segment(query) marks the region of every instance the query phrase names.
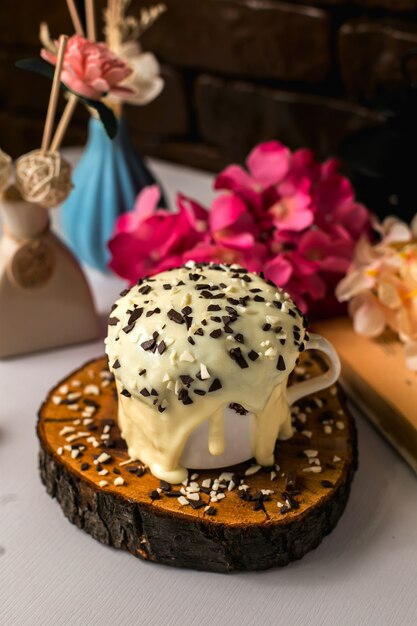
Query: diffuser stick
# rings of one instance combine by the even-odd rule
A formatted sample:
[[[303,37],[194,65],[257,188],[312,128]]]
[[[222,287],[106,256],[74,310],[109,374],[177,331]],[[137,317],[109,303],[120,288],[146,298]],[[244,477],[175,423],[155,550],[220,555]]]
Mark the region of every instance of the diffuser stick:
[[[47,151],[51,140],[52,130],[58,101],[60,86],[60,81],[65,51],[68,39],[67,35],[61,35],[59,39],[58,53],[48,107],[48,108],[41,146],[41,151],[44,155]]]
[[[90,41],[96,41],[95,13],[94,8],[94,0],[85,0],[86,23],[87,27],[87,36]]]
[[[50,148],[51,152],[59,150],[61,144],[66,131],[68,126],[76,107],[78,100],[77,96],[74,94],[70,94],[66,105],[58,125],[51,144]]]
[[[76,34],[84,37],[84,32],[75,2],[74,0],[67,0],[67,4],[68,8],[74,28]]]

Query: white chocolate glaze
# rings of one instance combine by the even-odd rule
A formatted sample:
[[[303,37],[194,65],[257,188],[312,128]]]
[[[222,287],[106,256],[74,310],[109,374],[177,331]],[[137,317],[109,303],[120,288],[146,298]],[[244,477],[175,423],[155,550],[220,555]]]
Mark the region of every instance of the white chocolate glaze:
[[[305,320],[288,295],[259,276],[236,266],[188,264],[184,267],[159,274],[122,293],[110,316],[106,348],[110,367],[115,376],[119,397],[119,424],[131,457],[139,459],[148,466],[154,475],[171,483],[181,482],[187,475],[180,463],[181,455],[190,436],[198,426],[207,420],[209,424],[207,445],[211,455],[221,455],[224,450],[224,411],[235,402],[256,417],[256,428],[252,453],[259,465],[272,465],[276,438],[290,438],[292,431],[286,388],[287,380],[306,341]]]

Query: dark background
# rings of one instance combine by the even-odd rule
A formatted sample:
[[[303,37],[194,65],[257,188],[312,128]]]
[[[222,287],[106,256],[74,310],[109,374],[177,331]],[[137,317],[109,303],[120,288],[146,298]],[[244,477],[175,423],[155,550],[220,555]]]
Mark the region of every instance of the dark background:
[[[249,149],[260,140],[278,138],[292,147],[311,146],[324,158],[338,151],[342,139],[356,129],[375,124],[398,97],[404,86],[400,59],[417,44],[417,0],[317,0],[311,3],[283,2],[272,0],[164,0],[168,10],[142,38],[143,47],[156,53],[161,63],[166,81],[165,90],[154,103],[145,107],[125,109],[135,143],[143,153],[215,171],[232,160],[242,161]],[[52,36],[73,31],[64,0],[0,0],[0,147],[14,157],[39,145],[50,85],[46,79],[14,68],[16,59],[36,55],[39,51],[38,27],[42,20],[48,22]],[[81,144],[85,141],[87,115],[80,105],[66,138],[65,144]],[[153,3],[133,0],[129,11],[135,13],[141,7]],[[96,1],[98,19],[105,3]]]

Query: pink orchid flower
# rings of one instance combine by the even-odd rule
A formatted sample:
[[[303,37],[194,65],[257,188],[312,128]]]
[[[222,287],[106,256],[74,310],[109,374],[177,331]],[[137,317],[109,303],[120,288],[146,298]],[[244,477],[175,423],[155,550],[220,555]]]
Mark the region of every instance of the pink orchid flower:
[[[160,192],[157,186],[152,186],[144,189],[138,197],[133,211],[120,217],[117,222],[114,236],[109,243],[109,248],[112,256],[108,266],[119,275],[133,283],[139,278],[181,265],[184,251],[192,247],[205,238],[207,229],[207,213],[198,205],[184,196],[178,198],[178,213],[170,213],[157,207],[160,196]]]
[[[304,230],[312,224],[314,220],[314,214],[312,210],[309,181],[305,179],[298,181],[289,179],[279,185],[277,189],[279,196],[272,206],[267,210],[272,219],[273,225],[279,230],[295,231],[299,232]]]
[[[217,197],[212,203],[209,214],[209,223],[211,232],[214,239],[218,244],[238,250],[249,250],[254,247],[257,230],[253,218],[244,202],[238,196],[230,194],[225,194]]]
[[[251,205],[258,209],[262,207],[262,192],[270,187],[278,184],[284,179],[290,168],[291,153],[284,145],[277,141],[270,141],[259,145],[252,150],[246,161],[248,172],[238,165],[227,166],[217,177],[214,184],[214,189],[226,189],[236,193]]]
[[[99,100],[106,95],[122,96],[131,93],[131,89],[120,84],[133,72],[130,66],[122,59],[110,51],[107,45],[103,42],[95,43],[79,35],[73,35],[68,41],[64,57],[61,80],[68,88],[78,95],[94,100]],[[44,48],[41,51],[41,57],[54,66],[57,60],[56,54]]]
[[[253,271],[263,271],[266,277],[289,292],[303,311],[311,311],[320,317],[325,313],[340,313],[343,306],[337,302],[334,293],[336,285],[345,274],[351,262],[356,243],[362,237],[366,245],[370,228],[370,216],[365,207],[355,201],[353,190],[348,180],[340,174],[338,162],[334,159],[319,164],[311,150],[303,149],[292,152],[276,140],[258,145],[247,157],[246,169],[234,164],[226,168],[215,179],[215,188],[223,190],[212,203],[209,212],[189,198],[178,197],[178,213],[170,214],[156,209],[160,191],[150,188],[142,193],[133,214],[119,218],[115,236],[110,245],[113,252],[112,266],[123,275],[142,275],[187,261],[237,263]],[[363,288],[351,271],[346,288],[350,292],[353,283],[358,292]],[[129,270],[128,245],[132,260],[133,270]],[[122,245],[119,237],[123,235],[131,239]],[[404,319],[401,328],[406,328]]]

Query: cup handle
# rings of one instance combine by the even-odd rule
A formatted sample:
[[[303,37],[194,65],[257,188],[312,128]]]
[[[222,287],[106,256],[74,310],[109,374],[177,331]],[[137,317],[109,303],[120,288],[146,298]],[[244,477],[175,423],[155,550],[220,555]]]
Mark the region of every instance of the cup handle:
[[[308,350],[312,349],[321,351],[326,355],[329,368],[326,372],[314,378],[297,383],[287,388],[287,398],[290,406],[302,397],[321,390],[330,386],[338,379],[341,371],[341,366],[339,358],[335,349],[331,343],[320,335],[310,332],[308,341],[304,349]]]

